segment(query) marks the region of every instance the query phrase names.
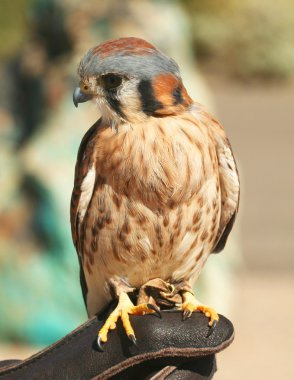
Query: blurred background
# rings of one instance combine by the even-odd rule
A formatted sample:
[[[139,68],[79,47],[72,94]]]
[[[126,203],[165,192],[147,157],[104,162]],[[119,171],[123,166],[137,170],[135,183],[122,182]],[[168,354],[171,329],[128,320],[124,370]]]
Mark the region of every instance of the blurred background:
[[[82,299],[78,276],[78,262],[70,235],[69,208],[77,150],[83,135],[99,116],[94,105],[84,104],[77,111],[72,105],[72,92],[78,81],[76,71],[80,59],[89,48],[107,39],[124,36],[143,37],[174,58],[180,65],[184,82],[194,99],[206,105],[224,125],[233,147],[240,169],[242,190],[240,213],[225,252],[211,257],[196,287],[203,301],[214,306],[233,321],[236,331],[235,341],[231,347],[219,355],[216,380],[293,378],[294,298],[294,202],[293,153],[294,131],[294,4],[292,0],[269,1],[251,0],[178,0],[113,0],[109,1],[47,0],[1,0],[0,5],[0,237],[0,358],[24,358],[65,335],[87,318]]]

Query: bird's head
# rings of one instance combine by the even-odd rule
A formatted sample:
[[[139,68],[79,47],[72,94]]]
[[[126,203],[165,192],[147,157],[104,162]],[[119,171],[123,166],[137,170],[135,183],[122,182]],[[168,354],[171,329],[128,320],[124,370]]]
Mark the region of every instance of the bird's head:
[[[107,119],[112,123],[130,122],[139,122],[144,120],[148,117],[161,117],[178,114],[191,105],[192,101],[183,85],[177,63],[158,50],[154,46],[142,39],[131,37],[107,41],[89,50],[80,63],[78,71],[80,78],[80,85],[74,90],[73,101],[76,106],[80,103],[92,99],[97,102],[102,118]]]

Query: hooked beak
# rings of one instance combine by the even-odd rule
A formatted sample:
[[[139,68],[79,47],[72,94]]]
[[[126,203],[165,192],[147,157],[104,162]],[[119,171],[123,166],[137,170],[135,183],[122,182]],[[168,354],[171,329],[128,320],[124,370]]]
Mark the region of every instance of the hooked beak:
[[[73,95],[73,102],[76,108],[77,106],[78,108],[78,104],[81,103],[85,102],[92,99],[92,95],[91,94],[87,94],[81,91],[80,87],[78,87],[74,90]]]

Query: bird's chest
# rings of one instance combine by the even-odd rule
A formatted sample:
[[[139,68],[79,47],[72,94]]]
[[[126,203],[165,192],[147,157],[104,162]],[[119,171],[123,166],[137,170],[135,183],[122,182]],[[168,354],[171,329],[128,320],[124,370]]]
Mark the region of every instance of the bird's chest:
[[[108,129],[97,141],[95,149],[96,173],[121,197],[125,196],[131,199],[137,199],[154,211],[162,207],[170,207],[186,201],[194,195],[205,180],[211,176],[211,159],[209,154],[207,137],[197,132],[192,139],[192,132],[183,132],[184,126],[180,130],[171,123],[169,129],[149,127],[145,129],[141,128],[113,134]]]
[[[107,185],[102,186],[100,192],[95,194],[92,200],[93,207],[85,222],[85,234],[83,254],[86,275],[96,283],[99,278],[117,276],[125,277],[132,286],[140,286],[152,278],[159,277],[166,280],[171,279],[190,279],[197,270],[199,272],[210,251],[218,229],[220,199],[215,183],[214,188],[205,199],[201,192],[189,201],[156,210],[152,210],[139,200],[130,199],[126,196],[119,197],[113,189]],[[213,183],[205,184],[207,190]]]
[[[107,274],[107,278],[116,275],[126,276],[133,285],[151,277],[168,278],[182,268],[184,269],[175,276],[180,277],[192,270],[196,262],[196,257],[208,252],[216,233],[219,214],[218,174],[214,172],[214,156],[210,153],[205,139],[200,143],[200,134],[197,140],[187,137],[185,133],[180,133],[175,129],[174,133],[168,134],[164,132],[158,137],[155,133],[138,131],[135,135],[129,133],[118,135],[107,140],[101,139],[96,148],[96,182],[92,197],[84,223],[85,238],[83,250],[85,271],[88,276],[99,276]]]

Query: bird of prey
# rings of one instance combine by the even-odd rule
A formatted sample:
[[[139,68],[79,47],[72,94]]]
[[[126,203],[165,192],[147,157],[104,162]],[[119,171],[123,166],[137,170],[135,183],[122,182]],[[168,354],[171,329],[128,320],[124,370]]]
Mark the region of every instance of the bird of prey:
[[[101,117],[86,133],[79,148],[75,172],[75,180],[71,203],[71,222],[73,239],[80,261],[80,276],[84,299],[89,316],[95,315],[114,297],[118,297],[118,304],[98,334],[98,344],[106,343],[109,330],[115,328],[117,320],[121,318],[128,337],[135,342],[135,334],[129,320],[129,314],[157,313],[159,309],[156,301],[134,304],[128,294],[154,279],[161,279],[181,296],[181,306],[185,319],[198,309],[209,318],[210,327],[217,322],[218,316],[214,309],[199,302],[193,294],[192,288],[209,255],[223,250],[237,213],[239,200],[239,178],[232,150],[223,128],[201,105],[192,100],[183,84],[177,63],[146,41],[138,38],[129,37],[108,41],[90,49],[81,61],[78,70],[80,82],[73,95],[74,105],[93,99],[97,104]]]

